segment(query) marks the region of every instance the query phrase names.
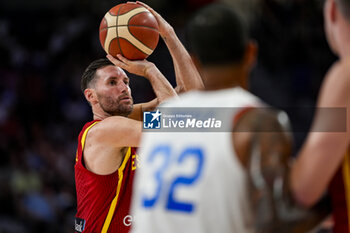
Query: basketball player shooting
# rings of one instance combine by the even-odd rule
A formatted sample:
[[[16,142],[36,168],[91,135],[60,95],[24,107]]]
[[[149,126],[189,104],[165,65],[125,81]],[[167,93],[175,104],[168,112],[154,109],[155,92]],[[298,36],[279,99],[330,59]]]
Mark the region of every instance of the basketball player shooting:
[[[153,63],[143,60],[130,61],[121,55],[114,57],[107,55],[108,59],[99,59],[91,63],[82,75],[81,86],[84,96],[91,106],[93,115],[93,121],[86,123],[79,135],[75,169],[75,178],[77,197],[77,212],[75,220],[75,232],[100,232],[104,233],[111,232],[128,232],[131,225],[131,217],[129,212],[134,173],[138,166],[138,160],[136,149],[139,145],[142,129],[141,117],[143,111],[149,111],[168,98],[176,96],[174,89]],[[189,55],[180,42],[171,26],[163,19],[159,15],[155,15],[158,22],[160,35],[164,38],[172,56],[178,82],[182,89],[188,90],[196,88],[202,88],[200,77],[191,60]],[[133,105],[129,83],[129,79],[123,69],[129,72],[146,78],[150,82],[157,97],[156,99],[146,103]],[[192,80],[186,80],[182,77],[191,77]],[[178,69],[180,63],[183,69]]]

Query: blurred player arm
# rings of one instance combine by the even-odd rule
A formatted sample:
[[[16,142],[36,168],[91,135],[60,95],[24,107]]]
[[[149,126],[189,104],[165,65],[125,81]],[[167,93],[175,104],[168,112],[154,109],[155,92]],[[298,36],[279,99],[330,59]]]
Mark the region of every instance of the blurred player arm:
[[[345,65],[343,61],[334,65],[326,76],[325,80],[321,89],[318,104],[318,108],[315,115],[311,130],[294,164],[293,163],[290,179],[291,187],[295,200],[304,206],[309,207],[315,204],[325,192],[332,178],[341,165],[344,160],[347,151],[348,151],[350,138],[347,126],[350,122],[349,113],[346,112],[350,105],[350,82],[350,72],[349,65]],[[339,108],[345,111],[337,113],[337,109],[321,109],[328,107]],[[343,128],[343,132],[334,132],[338,130]]]
[[[289,164],[292,147],[292,139],[290,133],[289,121],[287,115],[283,112],[277,111],[270,109],[253,109],[243,115],[234,128],[233,141],[235,149],[240,160],[247,172],[249,179],[251,207],[254,214],[254,224],[257,232],[304,232],[311,229],[322,220],[323,220],[328,212],[324,205],[318,206],[317,211],[306,211],[302,209],[294,203],[291,197],[288,184]]]
[[[174,89],[169,82],[154,64],[146,60],[131,61],[123,57],[122,55],[118,54],[117,56],[118,60],[110,55],[107,55],[107,58],[114,64],[126,70],[131,73],[144,77],[149,80],[154,91],[156,96],[154,100],[148,102],[135,105],[133,111],[128,117],[137,120],[142,120],[142,115],[143,111],[152,111],[154,108],[167,99],[172,97],[176,97],[177,95]]]
[[[136,2],[142,5],[148,9],[156,18],[159,26],[159,32],[164,41],[168,48],[173,60],[176,78],[177,86],[181,86],[177,89],[187,91],[194,89],[204,89],[203,83],[199,73],[194,64],[189,54],[177,36],[172,26],[161,17],[163,16],[160,15],[147,5],[141,2]]]

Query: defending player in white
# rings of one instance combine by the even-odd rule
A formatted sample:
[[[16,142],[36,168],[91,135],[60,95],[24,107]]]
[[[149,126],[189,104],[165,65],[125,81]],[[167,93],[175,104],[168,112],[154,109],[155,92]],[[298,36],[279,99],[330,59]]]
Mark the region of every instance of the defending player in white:
[[[141,167],[137,175],[134,188],[132,213],[134,218],[132,233],[201,233],[205,232],[236,233],[261,232],[292,232],[294,227],[304,223],[298,219],[308,220],[306,213],[287,205],[288,193],[284,182],[287,176],[287,164],[291,149],[291,140],[287,131],[288,119],[284,113],[267,107],[263,102],[247,91],[248,77],[256,59],[257,48],[255,44],[249,40],[246,31],[233,11],[223,5],[214,4],[202,9],[189,23],[188,36],[195,63],[200,71],[206,91],[192,91],[182,95],[180,99],[170,101],[162,106],[173,108],[175,113],[177,107],[199,108],[210,110],[213,117],[217,117],[231,123],[221,132],[160,132],[144,133],[140,149]],[[224,114],[215,108],[219,107],[227,109]],[[185,78],[191,80],[190,75]],[[305,230],[311,226],[305,226]]]

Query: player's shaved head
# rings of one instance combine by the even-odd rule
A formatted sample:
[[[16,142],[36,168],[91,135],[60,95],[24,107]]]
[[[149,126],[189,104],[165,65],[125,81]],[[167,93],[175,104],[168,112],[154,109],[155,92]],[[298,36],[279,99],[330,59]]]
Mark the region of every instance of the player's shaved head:
[[[211,65],[235,62],[240,62],[244,55],[245,49],[248,39],[247,32],[242,22],[235,12],[227,5],[215,3],[208,6],[198,11],[190,21],[187,30],[187,35],[189,50],[198,57],[199,61],[204,65]]]
[[[81,89],[84,93],[85,88],[86,89],[94,82],[96,74],[96,71],[101,68],[111,65],[114,66],[114,64],[106,58],[102,58],[94,61],[87,67],[82,76],[81,81]]]

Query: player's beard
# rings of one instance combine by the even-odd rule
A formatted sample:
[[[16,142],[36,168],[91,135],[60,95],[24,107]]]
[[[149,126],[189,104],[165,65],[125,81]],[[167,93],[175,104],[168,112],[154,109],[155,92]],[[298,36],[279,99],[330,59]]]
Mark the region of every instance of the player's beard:
[[[132,112],[133,108],[133,101],[132,97],[126,94],[124,94],[115,99],[111,98],[113,97],[107,96],[103,96],[97,95],[101,108],[107,113],[112,116],[127,116]],[[126,95],[130,98],[130,102],[121,101]]]

